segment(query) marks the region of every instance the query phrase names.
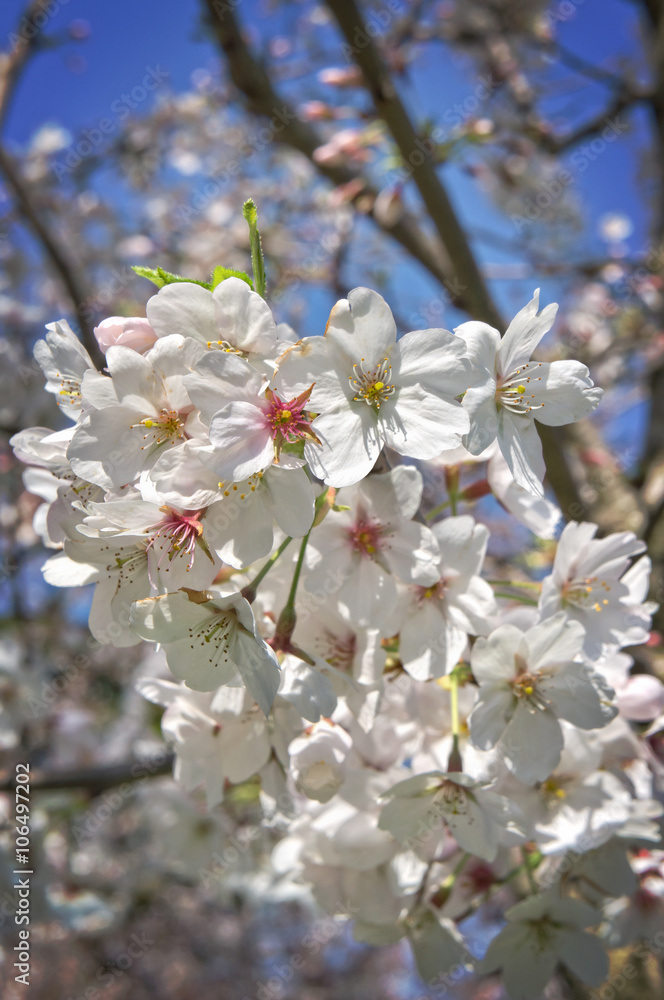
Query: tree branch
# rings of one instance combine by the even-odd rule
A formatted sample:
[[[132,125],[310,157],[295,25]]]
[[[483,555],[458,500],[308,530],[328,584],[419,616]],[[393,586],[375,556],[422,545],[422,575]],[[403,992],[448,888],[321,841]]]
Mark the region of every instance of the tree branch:
[[[2,54],[2,59],[0,63],[0,131],[3,127],[11,102],[14,89],[25,65],[36,47],[41,35],[41,31],[35,24],[35,19],[40,13],[48,14],[47,10],[50,0],[33,0],[28,6],[16,32],[16,40],[11,52]],[[34,30],[29,33],[20,30],[20,24],[25,19],[33,24]]]
[[[413,179],[453,263],[460,286],[468,303],[467,310],[474,318],[483,320],[502,330],[504,325],[475,259],[474,254],[430,154],[425,154],[423,162],[414,167]],[[360,11],[354,0],[327,0],[328,5],[337,20],[356,61],[363,73],[378,113],[388,127],[405,162],[413,163],[413,152],[422,151],[422,143],[394,86],[389,71],[372,39],[364,29]],[[538,429],[542,443],[548,478],[560,505],[567,516],[579,516],[583,509],[578,489],[564,452],[564,430],[539,424]],[[358,37],[362,39],[362,46],[355,44]]]
[[[49,225],[44,212],[39,210],[33,199],[33,191],[23,178],[14,160],[0,143],[0,171],[13,195],[17,208],[31,231],[41,245],[53,268],[60,278],[71,301],[82,340],[93,361],[99,365],[102,357],[84,306],[88,294],[85,281],[80,277],[80,270],[68,255]],[[41,25],[36,24],[36,15],[40,13],[48,14],[49,0],[34,0],[28,7],[24,16],[30,22],[33,29],[29,34],[20,30],[21,20],[15,34],[17,38],[11,53],[4,53],[0,69],[0,131],[6,119],[18,80],[41,35]]]
[[[622,92],[626,85],[622,78],[607,70],[588,61],[581,56],[569,50],[557,40],[554,47],[558,53],[560,60],[572,70],[592,80],[605,86],[614,91]]]
[[[566,135],[558,136],[543,133],[538,137],[537,142],[539,146],[552,155],[558,155],[583,141],[600,133],[610,124],[610,120],[616,117],[625,110],[639,103],[653,101],[653,91],[647,90],[638,93],[623,87],[601,113],[574,131]]]
[[[173,753],[166,753],[163,760],[136,759],[114,764],[88,768],[54,771],[45,771],[31,767],[29,786],[31,791],[79,789],[95,795],[109,788],[127,783],[137,782],[146,778],[166,775],[172,772],[174,757]],[[0,792],[10,792],[17,787],[14,771],[0,773]]]
[[[98,364],[103,360],[85,308],[85,302],[88,297],[86,285],[80,277],[80,270],[69,258],[66,252],[46,223],[44,215],[33,202],[30,189],[22,178],[14,161],[0,145],[0,170],[13,194],[18,209],[34,235],[39,241],[54,269],[58,274],[71,300],[82,341],[94,361]]]
[[[375,212],[374,205],[378,192],[368,179],[360,171],[345,164],[318,163],[313,155],[324,141],[313,126],[299,119],[295,109],[277,93],[265,69],[248,45],[232,10],[224,3],[224,10],[218,11],[216,0],[204,0],[209,24],[226,59],[232,81],[246,99],[250,111],[258,116],[270,118],[275,121],[274,138],[304,155],[322,176],[338,187],[354,184],[355,194],[351,200],[356,204],[360,200],[368,205],[368,214],[382,230],[399,244],[447,289],[450,300],[463,309],[468,309],[463,290],[457,288],[455,274],[448,256],[442,247],[433,241],[423,232],[417,219],[405,209],[394,223],[388,223]]]
[[[404,162],[413,168],[412,178],[416,186],[451,260],[469,312],[478,319],[483,320],[498,328],[502,325],[501,317],[492,299],[461,224],[444,186],[439,178],[434,160],[424,141],[426,137],[417,133],[393,83],[390,72],[379,51],[367,32],[365,22],[355,0],[327,0],[327,4],[336,19],[356,62],[363,74],[378,115],[386,123]],[[359,36],[363,44],[356,44]]]
[[[329,0],[328,4],[338,21],[352,53],[363,72],[378,113],[389,129],[404,159],[413,169],[412,175],[441,239],[442,247],[427,240],[414,217],[404,213],[396,226],[388,227],[372,210],[373,220],[448,289],[451,301],[475,318],[487,321],[500,329],[504,327],[460,222],[439,177],[432,156],[425,153],[427,147],[412,125],[381,56],[368,33],[364,31],[360,11],[353,0]],[[247,45],[233,11],[225,3],[221,11],[216,0],[204,0],[209,22],[227,61],[232,80],[246,99],[250,110],[261,116],[276,118],[285,124],[275,130],[275,139],[304,154],[322,176],[339,186],[354,182],[358,185],[358,195],[375,196],[375,190],[362,174],[348,166],[335,166],[317,163],[313,154],[322,141],[313,127],[299,120],[293,108],[277,94],[265,69]],[[539,424],[548,478],[566,517],[579,518],[587,513],[564,451],[564,442],[569,440],[566,428],[553,428]],[[355,43],[358,36],[362,42],[361,47]]]

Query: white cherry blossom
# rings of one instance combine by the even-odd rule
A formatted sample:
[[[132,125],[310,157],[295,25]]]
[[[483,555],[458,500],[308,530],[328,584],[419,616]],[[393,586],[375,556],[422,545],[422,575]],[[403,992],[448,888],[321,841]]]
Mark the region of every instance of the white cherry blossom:
[[[222,481],[237,482],[264,470],[274,462],[285,468],[302,466],[304,460],[297,455],[306,441],[319,443],[308,412],[311,386],[295,398],[284,398],[277,390],[264,384],[261,376],[249,363],[234,355],[212,353],[203,358],[196,367],[197,374],[186,377],[185,384],[204,421],[209,427],[210,448],[200,452],[201,459]]]
[[[228,596],[180,591],[173,594],[137,601],[131,607],[131,627],[140,638],[163,643],[171,672],[193,690],[212,691],[225,684],[244,685],[267,716],[279,685],[280,676],[277,658],[258,633],[251,608],[247,601],[237,593]]]
[[[113,538],[122,539],[124,545],[131,539],[146,543],[149,577],[153,587],[160,592],[187,587],[194,590],[201,590],[212,584],[223,563],[216,552],[217,540],[213,521],[208,525],[205,510],[182,510],[149,502],[135,494],[102,503],[89,502],[83,524],[79,526],[79,533],[91,538],[106,539]]]
[[[560,537],[551,575],[543,580],[539,609],[543,620],[564,610],[568,617],[581,623],[585,631],[585,652],[592,658],[600,657],[605,648],[611,649],[645,642],[649,636],[650,618],[657,605],[646,601],[651,562],[646,555],[630,566],[630,560],[644,551],[645,545],[630,531],[615,533],[599,539],[595,538],[598,526],[587,522],[569,522]]]
[[[479,575],[485,556],[488,534],[485,526],[476,524],[471,516],[448,517],[433,526],[432,530],[440,548],[439,579],[432,585],[408,587],[399,603],[398,618],[401,623],[399,653],[404,667],[414,679],[425,680],[449,673],[459,661],[467,645],[468,635],[486,634],[491,629],[491,617],[498,612],[492,589]]]
[[[117,346],[109,348],[106,357],[111,378],[90,373],[84,378],[81,392],[90,411],[78,425],[68,450],[68,457],[74,471],[82,478],[108,489],[136,482],[142,471],[156,461],[163,449],[179,444],[199,429],[199,419],[184,389],[183,378],[192,368],[204,350],[195,340],[172,336],[161,340],[143,356],[127,347]]]
[[[590,734],[563,722],[564,745],[559,763],[549,776],[532,789],[510,789],[510,798],[517,803],[529,818],[531,826],[530,836],[543,854],[562,854],[567,851],[581,852],[595,849],[605,843],[616,833],[620,833],[630,817],[631,794],[622,780],[607,769],[602,769],[603,757],[601,743]]]
[[[212,291],[190,282],[179,282],[166,285],[148,301],[146,308],[147,318],[159,338],[167,337],[174,334],[193,339],[206,349],[237,354],[259,364],[265,359],[275,357],[277,349],[277,326],[267,303],[240,278],[230,277],[223,281]]]
[[[511,624],[501,625],[487,637],[476,640],[471,657],[471,669],[480,686],[479,698],[469,720],[471,740],[482,750],[497,746],[513,774],[527,785],[546,779],[558,764],[563,746],[563,736],[559,720],[564,719],[583,729],[595,729],[605,725],[618,713],[612,699],[613,693],[601,676],[579,661],[584,639],[584,630],[578,622],[568,620],[564,614],[559,614],[523,632]]]
[[[606,976],[609,968],[608,957],[597,937],[582,929],[600,923],[601,914],[579,899],[562,898],[553,890],[548,893],[528,898],[511,907],[504,913],[509,923],[491,942],[480,967],[482,972],[490,973],[501,969],[505,989],[511,1000],[538,1000],[560,961],[585,983],[598,986]]]
[[[601,398],[584,366],[572,361],[534,363],[530,356],[553,322],[555,306],[539,311],[538,292],[502,337],[485,323],[466,322],[455,335],[440,329],[398,334],[391,311],[379,294],[359,287],[334,306],[325,335],[304,337],[275,322],[267,302],[239,278],[227,278],[212,291],[186,280],[166,285],[148,302],[147,317],[109,317],[94,329],[106,356],[108,374],[100,373],[65,322],[52,324],[34,352],[72,425],[64,432],[32,427],[11,438],[16,456],[27,464],[25,488],[43,500],[33,524],[55,553],[44,565],[44,580],[58,587],[94,585],[89,627],[97,642],[123,647],[144,641],[160,646],[137,669],[139,695],[164,708],[161,733],[174,752],[177,789],[162,796],[155,782],[156,821],[170,824],[162,840],[182,845],[177,871],[189,873],[233,820],[229,809],[199,836],[200,803],[188,808],[186,794],[203,788],[210,810],[222,803],[229,787],[248,783],[274,848],[270,869],[246,878],[252,851],[227,879],[226,888],[318,903],[326,913],[352,919],[356,939],[375,945],[409,942],[419,971],[435,992],[450,971],[478,969],[456,924],[490,897],[497,910],[511,893],[529,894],[507,912],[507,925],[492,942],[479,971],[501,971],[510,1000],[536,1000],[560,964],[593,985],[607,972],[605,948],[655,931],[662,919],[660,739],[664,685],[618,649],[647,640],[654,605],[647,602],[649,562],[631,531],[598,539],[596,524],[569,524],[556,545],[525,545],[510,573],[500,542],[487,557],[488,522],[497,504],[474,502],[491,493],[518,522],[552,543],[563,515],[542,492],[544,469],[535,419],[554,426],[588,415]],[[91,759],[128,752],[128,735],[113,728],[104,738],[84,736]],[[66,706],[58,715],[64,761],[89,722]],[[145,743],[145,705],[129,690],[132,745]],[[25,694],[14,666],[0,681],[19,721]],[[538,606],[517,587],[524,565],[540,578],[548,565]],[[494,592],[482,575],[485,560],[516,597]],[[413,465],[395,464],[395,453],[428,462],[423,520],[423,474]],[[17,727],[0,711],[0,742],[14,746]],[[584,932],[604,920],[597,935]]]
[[[418,509],[422,488],[422,476],[414,467],[400,466],[388,473],[371,476],[360,484],[338,491],[335,503],[349,510],[331,511],[313,537],[307,551],[308,572],[303,583],[309,592],[325,591],[325,585],[331,578],[337,581],[336,597],[344,614],[351,623],[360,627],[379,628],[386,626],[399,598],[395,578],[425,586],[434,585],[439,578],[439,546],[431,529],[410,519]]]
[[[289,745],[290,769],[296,788],[309,798],[321,802],[328,802],[337,792],[344,780],[347,770],[347,759],[352,746],[352,740],[342,727],[322,718]]]
[[[72,426],[52,434],[45,428],[30,428],[13,436],[10,442],[18,458],[31,464],[23,471],[23,479],[26,490],[46,501],[35,512],[33,527],[47,548],[61,548],[65,540],[74,536],[77,525],[82,521],[84,505],[91,500],[103,500],[104,494],[102,488],[81,479],[73,472],[66,455],[75,428]]]
[[[340,487],[355,484],[370,472],[384,444],[413,459],[433,458],[444,447],[454,447],[468,428],[468,417],[455,398],[466,390],[473,378],[463,342],[444,329],[409,332],[397,341],[396,323],[383,297],[366,288],[356,288],[334,306],[323,337],[307,337],[286,352],[279,363],[278,376],[294,397],[314,386],[307,407],[318,415],[313,427],[321,443],[305,442],[304,455],[313,473],[329,485]]]
[[[509,325],[502,339],[499,332],[487,324],[475,321],[462,324],[455,332],[467,344],[469,356],[478,370],[485,372],[481,384],[471,386],[464,396],[463,404],[470,417],[471,427],[463,442],[471,453],[478,455],[497,438],[503,455],[517,484],[536,496],[544,496],[542,481],[545,472],[541,443],[534,423],[535,419],[550,426],[558,426],[576,421],[592,412],[600,402],[602,390],[594,387],[586,366],[574,361],[536,362],[531,360],[531,355],[554,321],[558,305],[550,305],[539,312],[539,289],[531,302],[521,310]]]
[[[69,419],[77,421],[81,415],[83,404],[81,386],[84,375],[90,369],[94,370],[93,362],[83,345],[71,329],[65,319],[46,325],[48,332],[45,338],[37,342],[34,349],[34,355],[46,378],[46,391],[54,394],[59,407]]]
[[[163,735],[174,747],[176,754],[175,778],[190,792],[202,783],[205,787],[208,807],[212,808],[223,800],[226,782],[238,785],[258,772],[269,760],[272,750],[269,730],[265,718],[245,689],[222,687],[214,692],[205,693],[191,690],[185,685],[159,679],[143,678],[137,682],[137,689],[150,701],[167,706],[161,722]]]
[[[136,644],[139,638],[129,627],[131,605],[135,601],[149,596],[152,591],[148,566],[147,543],[133,539],[111,538],[107,540],[89,539],[79,536],[80,540],[65,540],[64,551],[50,558],[43,566],[45,580],[53,586],[66,586],[96,583],[88,621],[91,633],[98,642],[122,647]]]
[[[217,475],[200,460],[207,446],[192,440],[164,451],[151,468],[142,474],[137,487],[145,499],[158,501],[169,506],[190,509],[207,508],[206,521],[215,533],[218,555],[227,563],[239,569],[249,565],[269,554],[273,549],[278,531],[295,538],[303,537],[311,527],[314,516],[315,498],[313,486],[304,469],[296,468],[285,470],[273,465],[243,481],[220,483]]]
[[[491,790],[490,783],[476,781],[461,773],[435,771],[407,778],[390,788],[382,797],[391,799],[382,809],[379,825],[381,829],[389,830],[398,840],[416,846],[419,837],[425,838],[427,833],[440,827],[441,819],[448,826],[452,835],[462,849],[490,861],[495,858],[500,844],[517,843],[525,838],[520,811],[504,797]]]

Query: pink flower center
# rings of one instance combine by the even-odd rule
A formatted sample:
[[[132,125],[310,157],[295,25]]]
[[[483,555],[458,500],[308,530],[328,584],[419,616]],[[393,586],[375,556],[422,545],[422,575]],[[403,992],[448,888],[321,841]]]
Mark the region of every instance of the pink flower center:
[[[349,531],[349,539],[354,550],[364,556],[372,558],[380,551],[383,531],[380,525],[376,523],[360,520]]]
[[[516,671],[516,675],[510,682],[514,695],[518,698],[525,698],[529,699],[536,698],[536,690],[538,677],[530,672],[528,665],[524,657],[517,652],[514,657]]]
[[[356,636],[351,632],[344,634],[338,634],[325,629],[323,634],[315,644],[319,649],[323,658],[329,663],[338,669],[344,671],[349,671],[352,666],[356,651]]]
[[[320,444],[320,442],[311,426],[312,418],[305,408],[314,385],[293,399],[287,401],[280,398],[277,393],[269,389],[265,393],[269,404],[266,413],[266,419],[274,440],[277,458],[282,447],[286,444],[295,444],[299,441],[308,439]]]
[[[443,599],[447,588],[446,582],[442,577],[438,582],[427,587],[420,586],[416,587],[416,593],[417,599],[419,604],[432,600],[438,601]]]
[[[165,557],[171,562],[176,556],[183,554],[188,560],[185,571],[189,572],[193,564],[197,540],[202,540],[203,526],[199,521],[204,511],[200,510],[188,513],[181,513],[166,506],[160,509],[166,514],[163,520],[154,526],[152,536],[147,546],[148,550],[156,546],[162,551],[157,566],[159,570]]]

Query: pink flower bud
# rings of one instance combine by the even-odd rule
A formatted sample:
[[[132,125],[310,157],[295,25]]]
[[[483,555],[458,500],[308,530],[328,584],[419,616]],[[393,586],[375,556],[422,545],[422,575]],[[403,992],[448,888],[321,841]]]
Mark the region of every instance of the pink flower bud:
[[[157,336],[147,319],[139,317],[125,317],[115,316],[104,319],[94,329],[94,333],[100,347],[104,353],[112,346],[124,346],[143,354],[155,343]]]
[[[629,676],[624,687],[617,691],[617,697],[620,713],[623,717],[633,721],[646,722],[656,718],[664,709],[664,686],[660,680],[652,675],[642,674]]]
[[[344,87],[352,87],[359,86],[362,81],[362,75],[360,69],[355,66],[350,66],[346,67],[331,67],[320,70],[318,74],[318,78],[321,83],[331,86]]]
[[[306,121],[312,121],[329,120],[334,118],[334,109],[320,100],[312,100],[301,105],[299,109],[300,117]]]

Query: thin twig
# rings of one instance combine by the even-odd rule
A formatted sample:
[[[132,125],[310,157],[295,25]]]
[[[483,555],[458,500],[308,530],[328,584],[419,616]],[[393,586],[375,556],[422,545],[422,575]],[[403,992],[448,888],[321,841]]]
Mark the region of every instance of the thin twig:
[[[629,108],[652,100],[653,94],[652,90],[634,91],[624,86],[606,106],[601,112],[574,131],[562,136],[544,134],[537,138],[538,145],[547,152],[553,155],[557,155],[568,150],[586,140],[598,135],[611,124],[611,120]]]

